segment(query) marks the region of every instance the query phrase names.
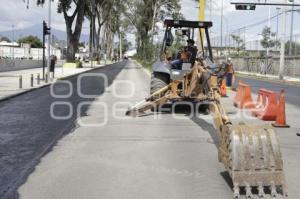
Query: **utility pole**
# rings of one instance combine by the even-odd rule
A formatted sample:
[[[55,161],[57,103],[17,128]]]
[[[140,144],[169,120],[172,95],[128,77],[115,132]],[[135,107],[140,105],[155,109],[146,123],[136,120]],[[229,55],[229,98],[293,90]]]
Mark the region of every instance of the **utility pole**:
[[[12,48],[12,55],[13,61],[15,59],[14,52],[14,42],[15,38],[14,33],[14,25],[12,25],[12,45],[13,43]]]
[[[279,79],[282,80],[284,76],[284,72],[285,58],[285,43],[286,37],[285,39],[286,35],[286,10],[288,9],[284,8],[283,9],[282,26],[282,30],[281,43],[280,58],[279,75]],[[284,0],[286,4],[288,3],[288,0]]]
[[[281,8],[276,8],[277,12],[277,21],[276,34],[276,40],[280,39],[279,38],[278,34],[279,30],[279,12]],[[277,46],[276,48],[278,48]]]
[[[220,46],[222,49],[223,45],[223,13],[224,15],[223,10],[223,5],[224,7],[223,2],[225,0],[221,0],[221,46]]]
[[[212,1],[214,0],[210,0],[210,11],[209,9],[210,14],[209,12],[210,17],[210,21],[212,21]]]
[[[290,33],[289,49],[289,56],[292,56],[292,49],[293,35],[294,17],[294,6],[292,6],[291,16],[291,20]],[[294,0],[293,0],[293,4],[294,4]]]
[[[47,74],[49,79],[50,77],[50,64],[51,62],[50,63],[51,50],[50,52],[51,44],[51,31],[49,31],[48,38],[48,53],[47,68]],[[49,29],[51,29],[51,0],[49,0],[49,6],[48,25]]]
[[[199,13],[198,17],[199,21],[204,21],[205,19],[205,10],[206,10],[205,8],[206,4],[206,0],[199,0]],[[204,41],[203,42],[203,37],[201,41],[200,34],[199,32],[199,46],[201,46]],[[202,35],[204,35],[204,30],[201,30]]]
[[[91,30],[92,28],[91,32],[92,30],[91,34],[92,38],[90,39],[93,40],[89,43],[91,43],[91,49],[90,47],[91,51],[90,54],[91,68],[95,67],[93,66],[94,56],[94,52],[95,36],[95,30],[94,32],[95,26],[95,0],[94,0],[92,4],[92,26]]]
[[[269,10],[268,21],[268,27],[270,30],[271,32],[271,6],[269,6]],[[267,50],[266,48],[267,52],[266,56],[268,57],[269,55],[269,49],[267,46]]]
[[[120,59],[121,61],[123,56],[122,53],[122,35],[120,30],[119,37],[120,37],[119,40],[119,45],[120,55]]]

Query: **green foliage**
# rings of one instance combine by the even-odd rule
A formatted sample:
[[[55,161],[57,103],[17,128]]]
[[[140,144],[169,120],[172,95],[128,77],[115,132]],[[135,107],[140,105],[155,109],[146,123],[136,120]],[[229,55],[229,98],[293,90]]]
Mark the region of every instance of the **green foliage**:
[[[32,48],[42,48],[43,46],[43,45],[41,41],[38,37],[30,35],[31,36],[27,36],[19,39],[18,40],[17,42],[20,44],[24,43],[29,44],[30,44]]]
[[[149,70],[151,70],[154,63],[154,61],[148,61],[143,58],[139,57],[137,54],[133,56],[133,59],[139,63],[145,68]]]
[[[157,34],[156,30],[157,28],[156,26],[157,22],[162,21],[162,19],[167,18],[181,19],[183,17],[180,13],[180,0],[130,0],[126,2],[126,10],[125,15],[129,21],[131,26],[135,29],[137,48],[137,55],[139,58],[144,59],[151,62],[157,54],[157,48],[155,44],[153,44],[153,37]]]
[[[0,36],[0,42],[4,41],[9,42],[11,42],[9,38],[5,36]]]
[[[272,48],[280,44],[279,43],[276,39],[275,36],[277,35],[273,32],[272,32],[270,27],[265,26],[262,32],[262,37],[263,37],[261,41],[261,46],[262,44],[263,48],[267,49],[268,48]]]
[[[294,42],[292,42],[292,55],[296,55],[299,56],[300,54],[300,43]],[[286,42],[285,54],[287,55],[289,54],[289,50],[290,42],[289,40],[288,42]]]
[[[85,47],[85,42],[79,42],[78,47]]]
[[[232,34],[231,36],[232,38],[236,43],[236,48],[238,53],[242,50],[246,49],[245,48],[245,44],[244,41],[240,36]]]

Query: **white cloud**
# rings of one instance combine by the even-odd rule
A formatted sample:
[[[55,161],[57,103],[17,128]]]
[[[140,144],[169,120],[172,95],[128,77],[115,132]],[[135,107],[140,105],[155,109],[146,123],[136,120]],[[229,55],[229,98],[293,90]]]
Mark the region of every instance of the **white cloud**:
[[[48,2],[43,6],[38,6],[35,4],[36,0],[30,0],[29,9],[26,9],[26,3],[23,2],[23,0],[0,0],[1,7],[0,8],[1,15],[0,18],[0,31],[11,30],[13,24],[15,27],[15,29],[20,29],[39,24],[44,20],[48,21]],[[65,22],[62,14],[57,14],[57,6],[58,0],[54,0],[52,4],[51,21],[52,19],[52,27],[59,30],[65,31]],[[87,27],[86,20],[84,26]],[[82,32],[86,32],[85,28]]]

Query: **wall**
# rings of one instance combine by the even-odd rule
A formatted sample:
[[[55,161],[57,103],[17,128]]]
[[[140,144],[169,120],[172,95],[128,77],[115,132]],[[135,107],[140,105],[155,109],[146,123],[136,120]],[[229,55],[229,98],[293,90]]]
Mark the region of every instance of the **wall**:
[[[24,58],[36,60],[42,60],[43,56],[43,49],[41,48],[36,48],[20,47],[2,46],[0,46],[0,57],[11,58],[11,59],[16,58]],[[61,59],[61,54],[62,56],[61,50],[57,49],[51,47],[51,55],[57,55],[55,56],[59,59]],[[45,50],[45,56],[46,58],[48,54],[47,51],[47,47]]]
[[[279,71],[279,65],[280,61],[279,57],[275,57],[269,58],[267,61],[265,58],[257,57],[246,57],[244,58],[232,58],[232,61],[234,65],[236,71],[240,71],[258,73],[262,73],[264,70],[267,74],[274,75],[278,75]],[[284,76],[296,77],[300,77],[300,57],[286,57],[285,60]],[[222,63],[220,62],[227,60],[224,58],[217,58],[215,59],[216,63]]]
[[[11,71],[26,69],[37,68],[42,67],[42,60],[18,60],[4,59],[0,59],[0,72]]]

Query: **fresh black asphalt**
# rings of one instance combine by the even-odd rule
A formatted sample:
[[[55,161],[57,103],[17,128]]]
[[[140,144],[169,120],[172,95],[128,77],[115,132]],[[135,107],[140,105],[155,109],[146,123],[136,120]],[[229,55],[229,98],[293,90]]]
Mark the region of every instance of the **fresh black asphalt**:
[[[77,82],[78,76],[68,79],[72,85],[73,89],[73,95],[65,99],[56,98],[52,96],[50,87],[42,88],[1,103],[0,106],[0,196],[1,199],[14,199],[19,198],[17,189],[26,179],[33,170],[43,156],[50,151],[57,141],[65,135],[71,132],[76,128],[75,123],[77,116],[77,107],[80,102],[90,102],[94,100],[93,98],[86,99],[79,96],[77,92]],[[70,102],[74,108],[74,112],[71,118],[66,120],[57,120],[52,118],[50,112],[51,104],[57,102]],[[89,77],[82,80],[81,87],[84,94],[100,96],[104,91],[104,81],[98,77]],[[121,63],[106,66],[89,73],[103,74],[107,76],[109,86],[123,68],[125,63]],[[66,84],[60,83],[56,83],[53,88],[56,94],[68,94],[69,88]],[[69,112],[69,108],[65,106],[57,106],[54,110],[55,115],[62,116],[66,116]],[[88,107],[84,107],[80,115],[84,114]]]
[[[300,107],[300,87],[299,85],[295,85],[280,83],[272,82],[264,80],[257,79],[248,77],[237,77],[235,83],[235,87],[237,86],[237,82],[240,80],[244,83],[251,85],[252,92],[257,93],[258,93],[258,90],[262,88],[274,91],[278,93],[282,90],[280,89],[284,89],[285,91],[286,102],[290,104],[296,105],[296,106]]]

